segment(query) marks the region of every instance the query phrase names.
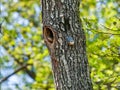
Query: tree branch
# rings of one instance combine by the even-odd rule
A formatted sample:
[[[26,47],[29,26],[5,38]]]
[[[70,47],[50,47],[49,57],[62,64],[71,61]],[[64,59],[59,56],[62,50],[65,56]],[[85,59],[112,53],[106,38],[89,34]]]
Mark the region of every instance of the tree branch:
[[[36,75],[35,72],[33,72],[27,69],[27,67],[25,67],[24,71],[33,79],[35,80]],[[19,65],[23,65],[24,62],[20,62],[18,59],[14,59]]]
[[[103,32],[94,30],[95,32],[105,34],[117,35],[120,35],[120,34],[113,33]]]
[[[25,71],[34,81],[36,76],[35,72],[31,71],[27,68],[25,67],[24,71]],[[25,63],[24,62],[20,62],[19,60],[14,57],[14,55],[10,54],[9,53],[10,56],[14,58],[14,59],[17,63],[18,64],[21,66]],[[4,48],[7,50],[7,48],[5,46]]]
[[[120,30],[114,30],[102,24],[100,24],[100,25],[109,30],[114,31],[120,31]]]
[[[5,77],[0,80],[0,84],[5,81],[10,77],[23,69],[24,69],[29,65],[31,64],[25,64],[23,65],[17,69],[12,73],[9,75]]]

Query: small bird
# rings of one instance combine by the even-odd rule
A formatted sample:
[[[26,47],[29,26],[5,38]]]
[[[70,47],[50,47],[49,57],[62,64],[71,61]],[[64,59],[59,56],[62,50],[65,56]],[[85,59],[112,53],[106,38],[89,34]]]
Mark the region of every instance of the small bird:
[[[66,39],[67,42],[69,46],[73,46],[74,45],[74,41],[72,37],[71,36],[67,36]]]

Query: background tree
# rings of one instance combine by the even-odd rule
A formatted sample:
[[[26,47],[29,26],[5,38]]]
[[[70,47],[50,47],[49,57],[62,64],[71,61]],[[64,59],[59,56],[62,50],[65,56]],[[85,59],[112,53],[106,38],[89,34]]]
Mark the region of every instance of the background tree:
[[[20,68],[21,68],[22,65],[17,62],[16,60],[23,63],[28,65],[27,69],[35,73],[35,80],[31,79],[27,73],[26,74],[25,68],[20,70],[20,71],[10,77],[0,85],[2,90],[21,90],[19,89],[26,90],[38,90],[42,89],[43,90],[55,90],[54,87],[51,69],[50,59],[48,55],[48,52],[44,44],[42,36],[41,19],[41,5],[39,0],[4,0],[0,0],[0,24],[3,20],[2,27],[2,33],[4,34],[0,34],[0,80],[6,77]],[[115,90],[119,90],[120,88],[120,64],[119,51],[120,41],[119,37],[120,31],[120,11],[119,9],[120,5],[120,1],[118,0],[82,0],[80,7],[79,7],[81,19],[82,21],[84,31],[85,30],[87,45],[87,54],[91,69],[91,76],[94,90],[101,90],[99,89],[105,90],[110,89]]]

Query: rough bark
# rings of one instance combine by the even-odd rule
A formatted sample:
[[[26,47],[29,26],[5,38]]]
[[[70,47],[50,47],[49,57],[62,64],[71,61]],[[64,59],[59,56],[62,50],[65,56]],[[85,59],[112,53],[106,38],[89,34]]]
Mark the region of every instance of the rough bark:
[[[86,55],[86,40],[84,32],[82,29],[81,20],[80,22],[79,13],[79,8],[80,0],[42,0],[42,8],[43,30],[44,40],[49,50],[51,58],[53,72],[54,76],[54,80],[56,85],[56,90],[92,90],[92,85],[90,77],[88,62]]]

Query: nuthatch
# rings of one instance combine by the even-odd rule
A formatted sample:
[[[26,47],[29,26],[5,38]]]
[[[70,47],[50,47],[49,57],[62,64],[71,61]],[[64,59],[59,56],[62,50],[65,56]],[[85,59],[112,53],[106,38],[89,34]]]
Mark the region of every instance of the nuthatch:
[[[73,46],[74,45],[74,41],[72,37],[71,36],[67,36],[66,39],[66,40],[68,44],[68,45]]]

